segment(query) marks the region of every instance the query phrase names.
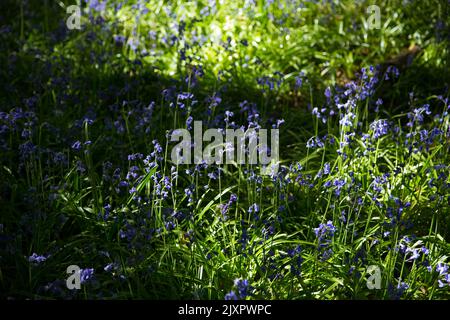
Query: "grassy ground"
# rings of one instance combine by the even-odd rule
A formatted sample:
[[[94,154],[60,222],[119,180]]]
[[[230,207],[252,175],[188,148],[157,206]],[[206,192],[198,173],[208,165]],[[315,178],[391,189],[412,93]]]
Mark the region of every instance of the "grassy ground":
[[[0,17],[0,296],[4,298],[63,299],[174,299],[448,299],[450,239],[450,143],[448,87],[450,82],[449,25],[449,1],[293,1],[106,1],[82,1],[81,30],[68,30],[66,25],[68,1],[1,0]],[[174,129],[191,127],[193,121],[202,121],[204,128],[280,128],[280,170],[274,175],[260,175],[260,165],[217,164],[177,165],[169,157],[174,145],[169,138]],[[81,291],[66,288],[67,266],[81,267]],[[369,265],[380,268],[380,289],[368,289]],[[380,27],[372,29],[367,8],[376,3],[380,8]]]

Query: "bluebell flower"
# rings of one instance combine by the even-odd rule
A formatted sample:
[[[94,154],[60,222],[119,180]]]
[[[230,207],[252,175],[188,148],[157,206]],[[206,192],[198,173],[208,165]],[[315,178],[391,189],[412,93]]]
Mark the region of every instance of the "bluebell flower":
[[[130,48],[131,50],[136,52],[138,48],[140,43],[139,39],[135,38],[129,38],[127,42],[127,44]]]
[[[94,274],[94,270],[93,268],[89,268],[87,269],[81,269],[80,272],[80,283],[85,283],[92,279]]]
[[[441,280],[443,279],[439,279],[438,282],[438,287],[441,288],[445,287],[446,283],[443,281]]]
[[[319,137],[311,137],[307,142],[306,147],[309,148],[314,148],[319,147],[317,148],[322,148],[324,147],[324,143],[322,141]]]
[[[130,184],[126,181],[120,181],[118,185],[120,186],[118,187],[128,187],[129,185]]]
[[[122,35],[114,35],[113,38],[116,44],[120,46],[124,45],[126,41],[126,37]]]
[[[318,240],[318,244],[317,248],[321,256],[321,260],[324,261],[328,260],[331,256],[333,252],[331,248],[329,247],[336,231],[336,227],[333,225],[332,221],[329,221],[325,224],[321,223],[318,228],[314,228],[314,232]]]
[[[384,119],[380,119],[375,121],[370,124],[370,128],[373,132],[374,138],[377,139],[387,134],[389,130],[390,125],[389,125],[388,121]]]
[[[127,174],[126,179],[129,181],[131,181],[139,177],[139,173],[140,169],[138,166],[131,166]]]
[[[102,1],[96,0],[85,0],[85,1],[90,9],[93,9],[94,11],[101,12],[105,10],[106,8],[106,0]]]
[[[436,271],[440,274],[438,275],[443,275],[447,273],[448,271],[448,265],[443,263],[438,263],[436,267]]]
[[[322,121],[322,123],[326,123],[327,121],[327,117],[323,114],[326,112],[326,108],[322,108],[320,111],[316,106],[312,111],[312,115],[315,115],[318,119]]]
[[[422,106],[424,107],[417,108],[413,110],[414,111],[407,114],[409,120],[410,120],[407,124],[408,127],[413,127],[415,123],[420,125],[423,124],[424,118],[424,112],[426,115],[430,115],[431,113],[429,104],[426,104]]]
[[[186,126],[188,130],[191,130],[192,128],[193,117],[191,116],[189,116],[186,121]]]
[[[407,283],[403,282],[402,282],[398,284],[397,287],[400,296],[403,295],[404,292],[408,289],[409,289],[409,285]]]
[[[279,83],[275,78],[267,76],[265,76],[257,78],[257,82],[262,88],[262,92],[266,92],[265,87],[266,87],[271,91],[275,89],[275,84],[277,84],[279,88],[280,83]]]
[[[192,203],[193,201],[194,194],[192,186],[188,188],[185,188],[184,193],[185,191],[185,193],[188,198],[188,203]]]
[[[106,204],[104,207],[104,213],[103,218],[105,221],[109,218],[110,212],[112,208],[110,204]]]
[[[305,73],[301,72],[298,77],[297,75],[295,78],[295,89],[297,90],[302,87],[303,82],[304,74]]]
[[[379,112],[379,107],[383,105],[383,100],[380,98],[376,101],[375,106],[376,104],[375,112],[379,113],[377,112]]]
[[[336,229],[333,225],[332,221],[329,221],[325,224],[321,223],[318,228],[315,228],[314,231],[316,235],[319,239],[326,238],[324,237],[330,236],[330,237],[334,236]]]
[[[410,257],[409,257],[407,261],[411,261],[416,260],[420,257],[419,250],[417,249],[413,249],[409,251],[412,253]]]
[[[210,97],[207,100],[209,112],[210,110],[218,106],[222,101],[222,99],[221,97],[214,94],[214,95]],[[240,106],[242,108],[243,101],[242,103],[241,101]]]
[[[138,160],[143,159],[143,154],[141,153],[134,153],[136,154],[132,154],[128,155],[128,161],[134,161]]]
[[[402,297],[402,295],[406,292],[409,287],[409,286],[407,283],[403,282],[399,282],[395,287],[391,284],[388,285],[388,293],[391,299],[398,300]]]
[[[225,118],[224,120],[226,124],[229,124],[230,118],[233,117],[234,113],[230,111],[225,111]]]
[[[334,193],[336,196],[340,196],[341,192],[341,189],[346,185],[346,181],[343,179],[335,179],[333,183],[333,184],[336,188],[335,187]]]
[[[324,164],[324,167],[323,172],[326,176],[327,175],[331,172],[331,168],[329,163],[328,162]]]
[[[234,300],[238,300],[238,297],[234,291],[231,291],[225,295],[225,300],[230,300],[228,301]]]
[[[253,213],[255,220],[259,220],[258,211],[259,213],[259,205],[256,203],[255,203],[251,205],[248,210],[248,213]]]
[[[153,143],[155,152],[160,153],[162,153],[163,149],[157,140],[153,140],[152,143]]]
[[[246,228],[243,228],[242,230],[242,234],[239,240],[239,242],[243,251],[246,249],[247,245],[248,244],[250,239],[248,235],[248,232]],[[242,224],[245,222],[241,221]]]
[[[385,80],[390,80],[389,75],[393,75],[396,78],[398,78],[400,73],[397,67],[390,65],[387,69],[385,75]]]
[[[129,190],[129,194],[133,194],[138,192],[138,190],[134,187],[133,187]]]
[[[273,224],[274,223],[267,222],[269,221],[264,221],[264,226],[261,230],[262,236],[263,234],[264,239],[267,239],[275,233],[275,228]]]
[[[235,279],[234,281],[234,285],[238,292],[238,295],[240,299],[245,299],[246,297],[251,295],[252,293],[253,288],[249,285],[249,281],[245,279]]]
[[[80,160],[79,159],[76,163],[76,168],[77,172],[80,172],[78,173],[82,174],[86,172],[86,167],[82,161]]]
[[[188,100],[193,98],[195,96],[191,93],[187,92],[183,92],[177,95],[178,99],[178,100],[183,101]]]
[[[343,127],[352,127],[353,125],[353,119],[357,116],[354,113],[350,112],[343,116],[339,122]]]
[[[105,266],[104,269],[105,272],[112,272],[114,270],[118,269],[119,265],[117,263],[113,262],[114,263],[110,263]]]
[[[236,202],[237,198],[238,197],[234,194],[231,194],[230,197],[229,201],[225,204],[223,204],[219,205],[224,220],[227,220],[227,214],[229,209],[234,202]]]
[[[176,223],[173,221],[169,221],[165,222],[165,227],[167,231],[170,231],[176,228]]]
[[[298,276],[301,274],[301,271],[303,259],[301,256],[301,248],[299,244],[298,246],[293,249],[291,249],[287,251],[287,255],[293,260],[291,260],[290,269],[291,273]]]
[[[82,143],[79,141],[77,141],[73,143],[71,147],[74,151],[80,151],[82,148]]]
[[[123,120],[120,117],[119,120],[114,121],[114,126],[118,134],[124,134],[126,130],[125,127]]]
[[[276,122],[276,124],[274,124],[273,123],[272,128],[276,129],[274,128],[279,128],[281,124],[282,124],[286,121],[283,119],[278,119]]]
[[[45,261],[46,261],[47,257],[33,253],[28,259],[29,262],[32,263],[39,264]]]
[[[324,94],[328,101],[331,97],[331,92],[330,87],[327,87],[325,90]]]
[[[323,250],[323,251],[321,255],[321,261],[326,261],[331,258],[333,254],[333,249],[331,248],[330,248]]]

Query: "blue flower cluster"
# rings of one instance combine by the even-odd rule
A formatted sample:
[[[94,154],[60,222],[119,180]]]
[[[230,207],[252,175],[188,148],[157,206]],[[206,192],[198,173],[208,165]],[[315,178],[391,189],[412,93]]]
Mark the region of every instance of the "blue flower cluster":
[[[325,224],[321,223],[318,227],[313,230],[315,234],[318,242],[317,249],[319,254],[322,261],[326,261],[333,255],[332,242],[334,236],[336,231],[337,230],[332,221],[329,221]]]

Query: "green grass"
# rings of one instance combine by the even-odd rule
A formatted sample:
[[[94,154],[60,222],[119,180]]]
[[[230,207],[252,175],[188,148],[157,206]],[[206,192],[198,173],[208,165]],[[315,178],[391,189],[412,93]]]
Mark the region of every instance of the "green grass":
[[[285,1],[246,3],[227,1],[208,7],[208,1],[151,1],[139,11],[134,0],[115,11],[116,1],[110,1],[102,13],[83,7],[82,30],[66,30],[64,9],[55,1],[3,1],[11,15],[0,14],[0,170],[0,296],[22,299],[222,299],[232,290],[239,295],[235,279],[248,279],[252,299],[449,299],[449,292],[442,266],[449,263],[450,246],[449,113],[448,95],[449,74],[448,1]],[[239,126],[253,121],[268,129],[280,118],[280,170],[276,176],[260,176],[260,165],[174,165],[170,156],[174,143],[166,139],[173,129],[186,128],[189,115],[214,129],[232,126],[224,121],[226,110],[234,113],[230,120]],[[77,290],[67,290],[65,283],[69,264],[94,269],[94,275]],[[366,7],[377,3],[381,9],[381,29],[369,29]],[[367,288],[367,268],[373,264],[381,269],[381,290]],[[421,49],[407,64],[398,57],[414,45]],[[29,262],[33,253],[47,257],[43,262]],[[400,69],[399,78],[388,68],[389,62]],[[324,143],[310,148],[312,136]],[[116,36],[125,36],[124,44],[117,43]],[[380,63],[379,73],[369,68]],[[128,155],[143,154],[133,161]],[[179,93],[194,95],[185,100]],[[407,290],[396,289],[405,282]],[[139,41],[134,51],[131,41]],[[324,92],[329,87],[330,101]],[[328,220],[336,230],[329,230]]]

